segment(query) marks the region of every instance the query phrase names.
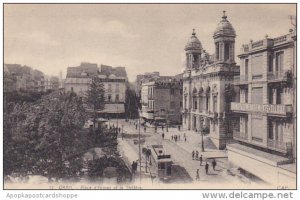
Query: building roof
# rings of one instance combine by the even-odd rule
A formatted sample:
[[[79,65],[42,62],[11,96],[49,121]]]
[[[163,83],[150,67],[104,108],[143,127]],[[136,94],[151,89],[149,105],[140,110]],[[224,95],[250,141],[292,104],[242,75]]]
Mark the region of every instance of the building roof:
[[[81,63],[81,65],[76,67],[68,67],[67,72],[67,78],[90,78],[98,76],[102,78],[126,78],[127,76],[126,70],[125,67],[113,67],[106,65],[102,65],[98,68],[97,64],[91,63]]]
[[[98,69],[97,64],[89,63],[81,63],[81,65],[76,67],[68,67],[67,70],[67,78],[73,77],[71,78],[82,77],[92,77],[97,76]]]
[[[222,19],[219,23],[214,33],[214,36],[213,37],[215,38],[219,36],[227,36],[236,37],[236,33],[235,30],[231,24],[227,19],[227,17],[225,13],[225,11],[223,11],[224,15],[223,13]]]
[[[99,74],[102,75],[106,75],[107,77],[111,75],[115,75],[117,77],[121,77],[126,78],[127,76],[126,70],[125,67],[114,67],[114,68],[110,66],[106,65],[101,65],[100,67]]]
[[[185,47],[186,52],[188,50],[200,50],[202,49],[202,45],[200,41],[196,36],[195,30],[193,28],[193,32],[192,35],[189,39]]]

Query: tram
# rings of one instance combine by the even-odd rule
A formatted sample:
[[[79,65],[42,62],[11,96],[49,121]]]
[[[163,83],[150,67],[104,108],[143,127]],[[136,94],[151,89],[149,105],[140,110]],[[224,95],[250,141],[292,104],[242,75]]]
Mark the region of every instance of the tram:
[[[156,167],[158,177],[164,179],[170,178],[172,173],[172,166],[173,162],[170,154],[166,154],[165,149],[164,151],[163,145],[151,145],[151,149],[152,165]]]

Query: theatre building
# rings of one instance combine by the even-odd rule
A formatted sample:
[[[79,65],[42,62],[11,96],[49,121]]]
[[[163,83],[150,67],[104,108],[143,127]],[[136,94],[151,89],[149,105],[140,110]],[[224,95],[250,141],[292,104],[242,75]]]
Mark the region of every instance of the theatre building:
[[[295,66],[296,36],[292,29],[289,34],[274,38],[269,38],[267,35],[264,39],[257,41],[250,41],[250,43],[242,46],[241,52],[238,56],[240,59],[240,76],[234,78],[234,85],[239,88],[239,101],[231,102],[231,110],[236,118],[232,118],[233,124],[233,137],[236,143],[227,145],[229,161],[233,164],[275,186],[284,185],[294,189],[296,181],[296,167],[295,163],[296,155],[295,116],[295,87]]]
[[[195,32],[193,32],[185,47],[186,59],[186,63],[183,76],[183,99],[182,120],[184,129],[192,130],[200,134],[200,131],[206,129],[209,133],[208,135],[214,144],[220,149],[225,148],[227,141],[232,139],[232,132],[230,128],[230,112],[230,103],[234,95],[234,88],[232,84],[236,67],[235,58],[235,42],[236,34],[234,29],[224,13],[212,36],[213,37],[212,41],[215,47],[215,52],[211,55],[204,50],[200,41],[197,37]]]

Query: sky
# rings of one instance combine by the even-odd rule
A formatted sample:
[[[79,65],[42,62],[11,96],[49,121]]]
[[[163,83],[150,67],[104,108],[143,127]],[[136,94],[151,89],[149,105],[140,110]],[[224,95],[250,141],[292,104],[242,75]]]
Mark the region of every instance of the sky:
[[[235,29],[237,34],[235,47],[237,55],[242,44],[262,39],[266,36],[275,37],[286,34],[292,28],[289,17],[291,15],[296,15],[296,4],[114,4],[4,4],[4,63],[26,65],[39,70],[48,75],[58,75],[61,70],[65,77],[67,66],[79,66],[81,62],[88,62],[113,66],[126,66],[129,81],[134,81],[137,74],[148,72],[159,71],[161,75],[175,75],[182,72],[185,58],[184,48],[195,27],[196,35],[201,42],[204,49],[210,54],[214,53],[213,33],[217,26],[225,10],[229,20]],[[237,56],[236,63],[240,64]]]

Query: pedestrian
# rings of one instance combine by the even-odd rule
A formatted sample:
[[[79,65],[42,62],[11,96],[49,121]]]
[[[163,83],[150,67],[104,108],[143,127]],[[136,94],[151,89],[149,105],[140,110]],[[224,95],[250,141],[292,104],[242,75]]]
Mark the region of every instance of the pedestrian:
[[[146,126],[144,126],[144,132],[146,132]]]
[[[199,159],[200,161],[200,166],[202,166],[203,159],[202,154]]]
[[[164,141],[164,136],[165,136],[163,132],[162,134],[162,138]]]
[[[197,169],[196,174],[196,180],[198,180],[199,182],[200,178],[199,173],[199,169]]]
[[[173,139],[173,134],[171,137],[172,141]]]
[[[155,133],[157,133],[157,127],[155,125],[155,129],[154,127],[155,130]]]
[[[198,160],[199,153],[197,149],[196,154],[196,160]]]
[[[195,152],[193,149],[192,154],[192,158],[194,161]]]
[[[185,141],[186,143],[187,139],[185,136]]]
[[[179,132],[181,128],[179,124],[178,127]]]
[[[215,172],[215,168],[217,164],[215,159],[213,159],[212,164],[213,169]]]
[[[205,168],[206,174],[208,174],[209,166],[209,165],[206,161]]]
[[[177,142],[177,135],[175,135],[175,142]]]
[[[178,136],[178,140],[180,141],[180,133]]]
[[[137,131],[137,124],[135,126]]]
[[[121,132],[121,128],[119,126],[119,134]]]

